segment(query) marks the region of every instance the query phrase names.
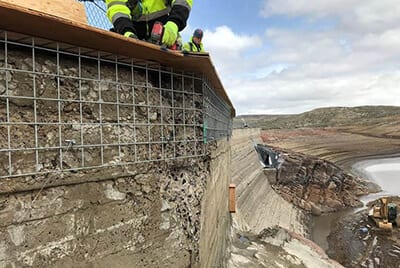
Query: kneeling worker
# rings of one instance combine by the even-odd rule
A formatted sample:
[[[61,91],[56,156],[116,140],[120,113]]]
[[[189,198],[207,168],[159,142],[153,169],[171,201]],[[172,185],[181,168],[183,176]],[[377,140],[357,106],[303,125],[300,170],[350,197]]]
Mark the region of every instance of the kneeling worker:
[[[203,35],[203,31],[200,29],[196,29],[193,34],[190,41],[184,44],[183,49],[184,51],[195,52],[205,52],[204,49],[202,41]]]
[[[107,7],[107,16],[114,27],[114,31],[122,35],[143,40],[148,40],[150,37],[151,31],[155,22],[158,21],[164,25],[164,32],[162,38],[162,43],[170,46],[174,44],[178,37],[178,32],[183,30],[186,26],[187,21],[191,10],[193,0],[172,0],[168,1],[162,0],[105,0]]]

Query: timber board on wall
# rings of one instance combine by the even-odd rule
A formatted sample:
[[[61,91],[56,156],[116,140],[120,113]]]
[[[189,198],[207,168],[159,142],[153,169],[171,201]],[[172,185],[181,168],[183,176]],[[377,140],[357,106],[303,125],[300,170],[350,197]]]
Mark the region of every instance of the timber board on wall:
[[[80,23],[87,24],[87,19],[84,4],[74,0],[43,0],[37,1],[31,0],[0,0],[0,2],[4,2],[12,4],[29,9],[37,11],[43,13],[63,18],[72,21]]]

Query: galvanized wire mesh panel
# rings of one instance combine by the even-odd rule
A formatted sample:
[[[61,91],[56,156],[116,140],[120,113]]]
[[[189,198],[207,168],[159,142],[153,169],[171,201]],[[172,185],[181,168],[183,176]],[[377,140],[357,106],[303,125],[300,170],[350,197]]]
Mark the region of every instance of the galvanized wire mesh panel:
[[[231,110],[230,106],[219,97],[215,92],[211,86],[209,82],[204,79],[203,87],[204,115],[204,136],[205,142],[225,138],[229,138],[232,133],[232,127]]]
[[[112,25],[109,21],[106,16],[106,5],[104,1],[98,0],[99,1],[93,0],[89,1],[85,0],[79,0],[79,2],[83,2],[85,6],[85,9],[89,25],[106,30],[112,29]]]
[[[204,83],[202,78],[191,73],[179,72],[148,63],[136,63],[134,59],[120,58],[114,55],[8,32],[1,32],[0,39],[0,164],[0,178],[43,174],[54,172],[72,171],[100,167],[128,165],[134,163],[161,161],[172,159],[201,157],[205,155],[203,118],[206,118],[210,127],[207,132],[217,138],[226,135],[230,123],[221,122],[226,119],[226,115],[217,115],[225,108],[220,99],[203,101],[204,93],[210,98],[215,98],[210,87]],[[208,104],[207,115],[205,117],[203,104]]]
[[[213,91],[209,83],[205,83],[204,88],[204,94],[205,98],[204,105],[205,109],[204,126],[205,141],[210,140],[218,139],[231,136],[232,124],[231,115],[230,117],[231,110],[229,106],[218,96]],[[107,30],[113,27],[106,17],[106,4],[102,1],[94,1],[78,0],[85,3],[87,17],[90,25]]]
[[[205,141],[213,140],[231,136],[232,127],[231,110],[229,106],[218,96],[214,92],[210,84],[205,82],[204,87],[204,105],[205,109],[204,126]],[[112,27],[105,14],[106,12],[106,4],[102,1],[92,1],[78,0],[84,2],[88,19],[90,25],[107,30]]]

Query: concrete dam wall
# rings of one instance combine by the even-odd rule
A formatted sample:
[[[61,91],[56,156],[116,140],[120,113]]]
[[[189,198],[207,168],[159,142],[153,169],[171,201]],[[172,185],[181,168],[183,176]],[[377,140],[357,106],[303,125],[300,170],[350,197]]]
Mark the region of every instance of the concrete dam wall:
[[[74,183],[20,192],[0,194],[0,241],[0,267],[188,267],[222,265],[230,222],[227,206],[229,159],[229,145],[225,142],[221,142],[210,160],[171,163],[160,166],[154,165],[140,165],[126,171],[109,174],[97,174],[97,181],[87,182],[84,177]]]
[[[223,267],[229,235],[230,218],[228,210],[228,197],[231,158],[230,143],[227,129],[215,129],[214,138],[204,137],[203,89],[209,86],[195,74],[175,73],[121,62],[99,53],[94,57],[81,54],[82,48],[68,48],[80,53],[60,50],[67,45],[20,36],[18,40],[29,40],[29,44],[10,41],[10,34],[1,38],[0,60],[0,267]],[[39,46],[39,42],[58,49],[51,49]]]
[[[232,178],[237,190],[237,204],[240,217],[254,233],[258,233],[264,229],[270,227],[277,225],[302,235],[307,235],[307,227],[303,226],[305,216],[303,212],[285,200],[273,190],[268,179],[275,179],[276,173],[275,169],[269,170],[263,170],[252,142],[261,143],[260,136],[260,129],[248,128],[245,129],[234,129],[232,139]]]
[[[292,267],[301,268],[308,267],[312,268],[323,267],[339,268],[343,267],[330,259],[319,246],[309,240],[310,234],[310,216],[306,211],[285,200],[280,194],[273,189],[272,184],[286,176],[273,169],[264,169],[254,147],[254,143],[262,144],[260,137],[260,129],[243,128],[245,129],[234,129],[232,140],[232,175],[233,181],[236,185],[237,211],[232,218],[230,257],[228,261],[228,268],[257,267]]]

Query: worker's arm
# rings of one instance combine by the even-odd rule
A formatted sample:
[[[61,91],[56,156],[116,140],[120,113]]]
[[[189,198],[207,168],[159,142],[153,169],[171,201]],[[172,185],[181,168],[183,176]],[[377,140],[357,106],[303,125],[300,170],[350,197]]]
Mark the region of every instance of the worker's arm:
[[[185,43],[183,46],[183,50],[186,51],[191,51],[189,42]]]
[[[189,16],[191,9],[193,0],[171,0],[171,11],[169,15],[167,23],[164,26],[164,32],[162,40],[162,43],[168,46],[170,46],[174,44],[178,36],[178,32],[182,30],[186,27],[187,20]]]
[[[127,5],[128,0],[106,0],[107,10],[107,16],[109,20],[113,25],[116,32],[124,35],[126,33],[132,33],[136,34],[136,32],[133,26],[131,19],[131,12]]]
[[[192,8],[193,0],[173,0],[171,4],[172,9],[171,10],[168,20],[174,22],[178,27],[178,31],[182,31],[186,26],[187,20],[188,20],[191,9]]]

